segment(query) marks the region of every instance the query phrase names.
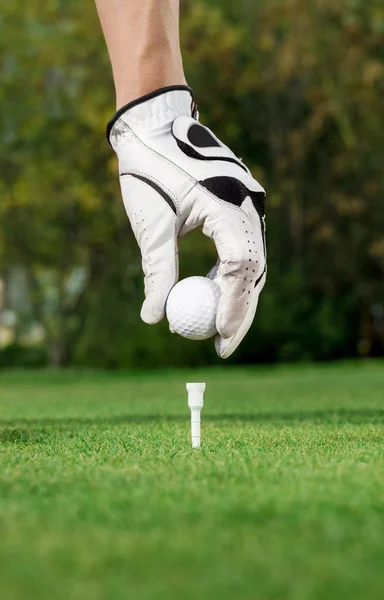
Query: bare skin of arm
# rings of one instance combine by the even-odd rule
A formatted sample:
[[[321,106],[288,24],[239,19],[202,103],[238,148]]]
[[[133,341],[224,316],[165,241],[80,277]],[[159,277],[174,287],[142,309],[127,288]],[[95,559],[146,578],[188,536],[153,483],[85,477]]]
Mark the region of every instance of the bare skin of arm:
[[[97,9],[107,45],[112,67],[116,93],[116,105],[117,109],[133,100],[162,87],[186,83],[182,62],[179,38],[179,0],[96,0]]]

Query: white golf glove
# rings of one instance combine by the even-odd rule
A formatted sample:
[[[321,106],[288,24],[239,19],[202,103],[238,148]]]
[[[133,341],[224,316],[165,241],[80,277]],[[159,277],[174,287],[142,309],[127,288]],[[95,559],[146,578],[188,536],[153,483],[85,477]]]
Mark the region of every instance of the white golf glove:
[[[214,240],[218,254],[218,262],[208,275],[220,285],[221,293],[217,314],[216,352],[223,358],[230,356],[243,339],[253,321],[260,293],[265,283],[266,263],[264,213],[264,190],[241,161],[205,127],[198,123],[192,92],[187,86],[174,86],[158,90],[121,108],[108,125],[107,135],[119,159],[120,182],[124,204],[135,236],[140,248],[145,279],[145,299],[140,316],[147,324],[155,324],[163,318],[168,294],[178,279],[178,237],[199,226],[205,234]]]

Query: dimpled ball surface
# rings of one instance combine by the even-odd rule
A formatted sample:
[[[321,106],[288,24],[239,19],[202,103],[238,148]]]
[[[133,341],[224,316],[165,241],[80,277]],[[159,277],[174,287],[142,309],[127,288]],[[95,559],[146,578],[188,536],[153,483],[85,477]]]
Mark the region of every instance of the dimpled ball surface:
[[[215,282],[205,277],[196,276],[182,280],[173,287],[168,297],[166,307],[166,313],[169,323],[171,331],[180,335],[188,339],[201,340],[209,338],[216,334],[216,316],[220,293],[220,288]]]

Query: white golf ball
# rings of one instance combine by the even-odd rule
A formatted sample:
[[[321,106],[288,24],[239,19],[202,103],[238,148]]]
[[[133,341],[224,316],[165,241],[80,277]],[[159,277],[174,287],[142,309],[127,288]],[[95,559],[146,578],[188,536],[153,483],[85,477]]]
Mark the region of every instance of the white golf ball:
[[[220,293],[220,288],[215,282],[207,278],[199,276],[195,276],[182,280],[174,286],[169,294],[166,305],[166,313],[169,323],[171,331],[189,339],[200,340],[206,339],[213,336],[217,333],[216,326],[216,316]]]

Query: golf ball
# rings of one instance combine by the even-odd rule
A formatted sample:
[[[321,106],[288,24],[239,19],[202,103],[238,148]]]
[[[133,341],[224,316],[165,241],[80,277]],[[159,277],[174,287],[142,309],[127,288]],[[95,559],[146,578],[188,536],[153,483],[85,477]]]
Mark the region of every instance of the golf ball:
[[[174,286],[169,294],[166,305],[166,313],[169,323],[171,331],[189,339],[200,340],[209,338],[216,334],[216,316],[220,293],[220,288],[214,281],[204,277],[198,276],[194,276],[181,281]]]

